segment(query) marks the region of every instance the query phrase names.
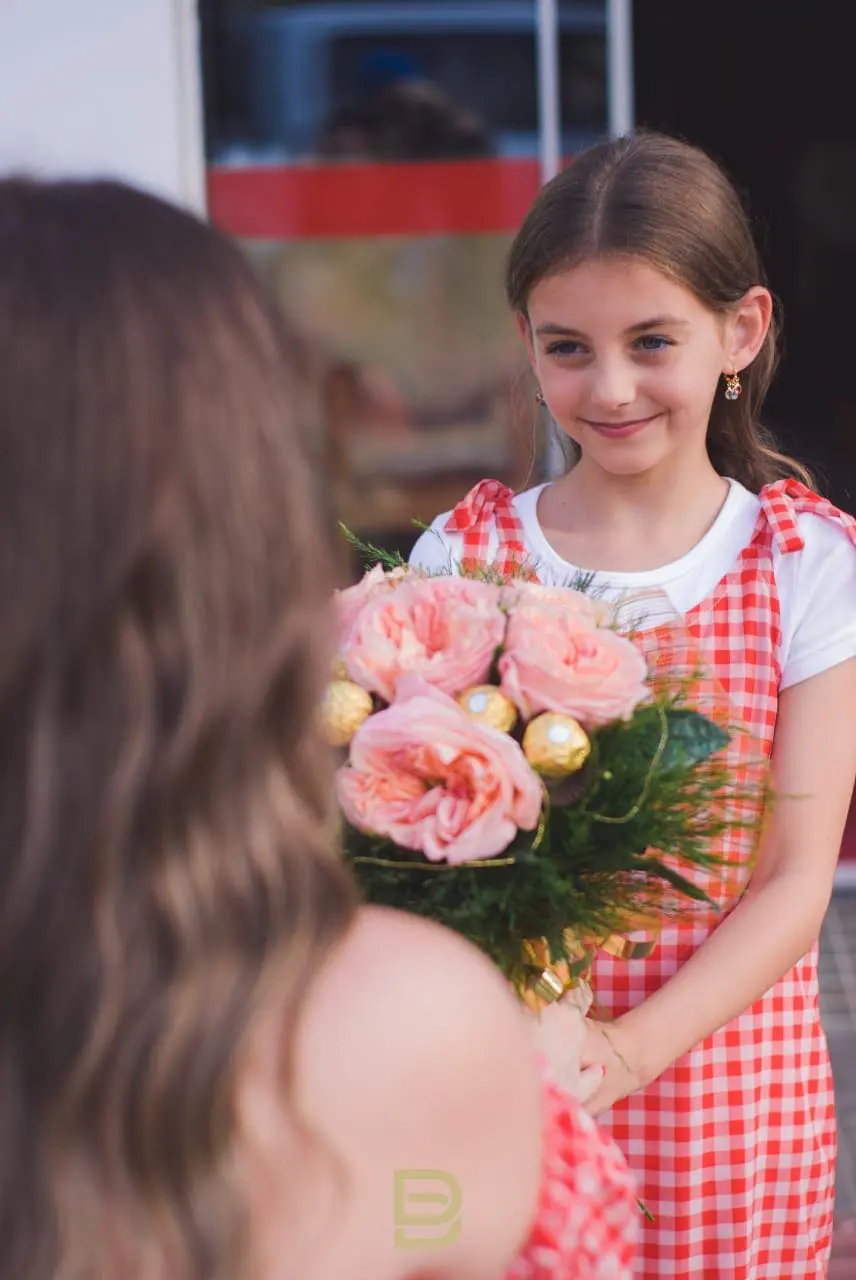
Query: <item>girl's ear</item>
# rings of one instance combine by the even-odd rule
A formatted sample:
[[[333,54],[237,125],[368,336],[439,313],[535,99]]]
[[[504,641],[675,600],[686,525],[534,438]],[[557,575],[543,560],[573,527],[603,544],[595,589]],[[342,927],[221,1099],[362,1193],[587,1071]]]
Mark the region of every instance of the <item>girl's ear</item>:
[[[772,317],[773,307],[772,297],[769,290],[762,286],[754,286],[745,295],[732,314],[728,342],[729,366],[723,371],[729,373],[741,370],[749,366],[758,354],[768,333]]]

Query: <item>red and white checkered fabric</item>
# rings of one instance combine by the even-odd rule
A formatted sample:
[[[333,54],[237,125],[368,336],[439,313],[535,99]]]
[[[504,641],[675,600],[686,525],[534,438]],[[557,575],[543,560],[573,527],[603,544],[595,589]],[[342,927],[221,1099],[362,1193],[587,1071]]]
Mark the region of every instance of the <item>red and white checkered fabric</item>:
[[[503,1280],[627,1280],[631,1278],[641,1215],[636,1200],[635,1185],[622,1155],[577,1102],[548,1081],[545,1090],[544,1146],[544,1172],[535,1222],[529,1239]]]
[[[468,573],[489,569],[499,575],[536,577],[529,554],[525,546],[522,526],[513,504],[513,491],[496,480],[488,479],[479,482],[451,512],[444,527],[446,531],[462,534],[463,550],[459,566]],[[493,560],[488,557],[491,528],[496,530],[499,542],[498,551]]]
[[[836,1143],[832,1082],[826,1041],[819,1021],[817,945],[753,1006],[694,1049],[649,1086],[616,1105],[601,1122],[625,1154],[639,1181],[639,1195],[656,1219],[644,1223],[635,1275],[650,1280],[819,1280],[826,1275],[831,1237]],[[703,684],[714,706],[726,695],[733,723],[743,727],[732,740],[730,761],[738,777],[751,780],[754,763],[770,755],[776,721],[779,678],[780,610],[773,568],[773,550],[795,554],[803,545],[796,516],[810,512],[842,523],[856,546],[856,521],[794,480],[782,480],[761,490],[761,508],[752,539],[711,595],[687,614],[681,628],[659,627],[638,637],[652,664],[662,671],[698,658],[704,666]],[[596,997],[606,1016],[617,1016],[656,991],[707,938],[715,921],[691,913],[664,930],[650,958],[622,961],[600,952],[592,973]],[[464,529],[467,556],[486,555],[491,526],[472,522],[476,509],[495,522],[501,548],[505,542],[515,558],[526,555],[524,532],[506,488],[483,481],[459,507],[460,523],[446,527]],[[726,909],[734,903],[751,870],[752,840],[739,831],[723,843],[722,852],[739,863],[737,874],[701,877],[706,889]],[[476,506],[487,491],[491,501]]]

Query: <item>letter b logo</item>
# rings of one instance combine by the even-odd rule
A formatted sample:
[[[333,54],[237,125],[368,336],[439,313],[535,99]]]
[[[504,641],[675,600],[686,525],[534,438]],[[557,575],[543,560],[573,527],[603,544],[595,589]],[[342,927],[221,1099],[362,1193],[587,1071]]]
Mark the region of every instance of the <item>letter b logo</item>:
[[[398,1248],[431,1248],[447,1246],[459,1238],[461,1227],[461,1207],[462,1197],[459,1184],[448,1172],[437,1169],[400,1169],[394,1171],[394,1207],[395,1243]]]

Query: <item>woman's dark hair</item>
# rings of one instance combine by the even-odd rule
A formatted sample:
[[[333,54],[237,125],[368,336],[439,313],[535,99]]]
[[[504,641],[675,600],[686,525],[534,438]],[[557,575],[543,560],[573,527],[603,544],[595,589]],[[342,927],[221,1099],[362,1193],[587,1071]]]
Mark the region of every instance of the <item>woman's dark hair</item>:
[[[275,984],[282,1020],[284,1099],[289,1077],[291,1035],[310,976],[346,927],[353,908],[352,886],[333,850],[331,762],[314,729],[317,705],[329,670],[327,600],[332,578],[313,500],[313,484],[292,416],[296,372],[290,339],[241,252],[202,222],[153,197],[110,182],[47,184],[14,178],[0,182],[0,683],[0,1274],[7,1280],[72,1280],[141,1275],[193,1280],[237,1274],[244,1220],[236,1171],[238,1076],[256,1011]]]
[[[650,131],[597,144],[584,152],[541,190],[516,236],[507,262],[506,291],[512,309],[526,315],[531,290],[544,278],[598,257],[638,257],[694,294],[709,310],[724,315],[739,302],[751,287],[766,282],[748,217],[737,192],[721,168],[704,151],[679,140]],[[778,326],[774,320],[756,360],[740,374],[744,393],[735,403],[716,396],[708,429],[708,452],[717,471],[737,479],[754,491],[784,475],[796,475],[808,482],[810,478],[800,464],[778,451],[770,433],[761,425],[759,415],[777,364]]]

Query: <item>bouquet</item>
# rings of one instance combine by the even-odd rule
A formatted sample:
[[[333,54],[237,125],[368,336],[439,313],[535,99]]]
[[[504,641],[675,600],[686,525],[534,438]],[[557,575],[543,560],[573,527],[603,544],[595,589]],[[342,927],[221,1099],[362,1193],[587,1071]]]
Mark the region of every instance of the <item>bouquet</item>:
[[[584,980],[599,947],[629,957],[654,946],[660,922],[691,904],[716,908],[704,885],[722,864],[714,849],[733,818],[729,772],[722,754],[729,741],[729,728],[690,704],[691,673],[655,679],[634,639],[618,633],[608,607],[583,589],[543,587],[523,577],[502,581],[453,573],[430,577],[401,564],[375,565],[356,585],[337,593],[338,655],[322,711],[327,738],[343,753],[337,776],[343,848],[369,901],[424,915],[461,933],[490,956],[534,1010],[563,998],[585,1015],[590,997]],[[626,937],[644,930],[641,943]]]

